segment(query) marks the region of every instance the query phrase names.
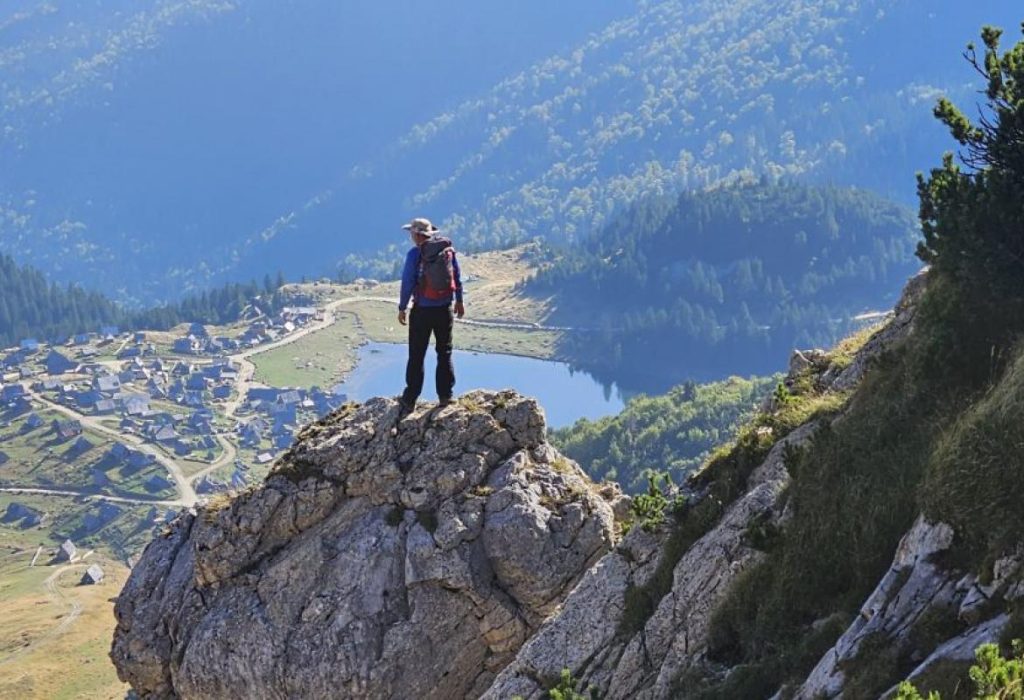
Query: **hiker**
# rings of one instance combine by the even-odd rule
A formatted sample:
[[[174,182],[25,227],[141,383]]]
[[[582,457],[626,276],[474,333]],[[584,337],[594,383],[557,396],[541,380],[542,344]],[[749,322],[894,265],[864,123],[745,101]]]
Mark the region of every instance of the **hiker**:
[[[400,325],[409,325],[409,356],[406,371],[406,386],[399,400],[401,411],[406,414],[412,411],[422,390],[424,379],[424,361],[431,335],[434,334],[437,357],[436,389],[440,406],[451,404],[455,378],[452,357],[452,338],[454,315],[461,319],[464,315],[463,292],[459,267],[452,241],[437,234],[439,229],[427,219],[416,218],[401,228],[408,230],[414,247],[407,253],[402,278],[398,318]],[[413,304],[408,319],[406,309],[411,297]]]

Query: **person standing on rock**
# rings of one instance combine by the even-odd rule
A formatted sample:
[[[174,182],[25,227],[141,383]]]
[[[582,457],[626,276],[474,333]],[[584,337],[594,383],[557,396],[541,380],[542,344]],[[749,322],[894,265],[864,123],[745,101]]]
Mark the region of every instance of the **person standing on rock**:
[[[436,391],[441,407],[451,403],[455,380],[452,358],[452,335],[455,315],[460,319],[464,316],[463,293],[459,265],[451,240],[438,234],[439,229],[426,218],[417,218],[402,227],[409,232],[413,245],[407,254],[403,271],[399,304],[398,320],[400,324],[409,326],[409,355],[406,370],[406,386],[399,400],[401,411],[406,414],[412,411],[423,387],[424,377],[424,359],[433,333],[437,357],[436,378]],[[413,306],[408,316],[406,310],[411,298]]]

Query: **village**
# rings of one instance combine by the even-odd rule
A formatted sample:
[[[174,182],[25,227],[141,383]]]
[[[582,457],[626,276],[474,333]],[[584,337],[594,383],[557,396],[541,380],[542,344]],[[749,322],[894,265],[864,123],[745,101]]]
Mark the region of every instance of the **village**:
[[[87,506],[72,524],[57,529],[68,538],[65,546],[95,539],[96,534],[128,511],[143,514],[134,528],[145,531],[175,517],[179,510],[227,489],[240,489],[265,476],[275,458],[290,446],[299,427],[332,411],[347,401],[338,384],[333,387],[274,387],[253,383],[254,366],[248,358],[328,325],[333,320],[323,307],[295,306],[239,324],[218,335],[199,322],[179,328],[177,334],[123,331],[113,326],[73,336],[60,344],[47,344],[30,338],[5,351],[2,361],[3,383],[0,387],[0,496],[5,496],[0,522],[10,527],[44,529],[59,515],[31,500],[31,496],[65,496]]]

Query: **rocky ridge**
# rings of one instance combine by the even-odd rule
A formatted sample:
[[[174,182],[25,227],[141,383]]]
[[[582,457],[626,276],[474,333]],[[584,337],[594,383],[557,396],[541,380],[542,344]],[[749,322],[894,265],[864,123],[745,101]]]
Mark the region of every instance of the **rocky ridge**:
[[[717,520],[676,558],[670,558],[670,532],[650,534],[637,527],[608,555],[591,570],[565,602],[561,613],[546,624],[499,675],[484,697],[490,700],[519,696],[527,700],[543,698],[563,668],[569,669],[582,688],[593,688],[601,698],[647,700],[686,697],[686,677],[695,673],[703,676],[724,671],[708,660],[710,616],[742,574],[765,557],[747,538],[752,527],[784,527],[788,516],[784,495],[791,479],[783,459],[787,450],[807,442],[818,427],[812,420],[777,440],[762,463],[750,474],[743,494],[726,506]],[[821,392],[848,392],[855,388],[875,357],[911,334],[917,304],[927,283],[925,273],[910,280],[890,320],[866,341],[849,363],[834,363],[824,351],[795,352],[785,384],[792,387],[802,382]],[[671,582],[644,620],[635,620],[624,601],[648,585],[659,567],[671,566]],[[820,684],[811,677],[804,697],[834,697],[842,691],[842,683]],[[762,410],[775,410],[770,401]],[[847,643],[846,653],[857,653]]]
[[[635,527],[616,545],[614,520],[627,514],[629,501],[612,486],[596,486],[544,441],[543,416],[535,403],[515,393],[468,395],[459,407],[423,412],[399,422],[394,403],[380,398],[309,427],[264,486],[221,506],[209,506],[183,518],[148,550],[117,605],[118,627],[113,656],[123,676],[147,697],[468,697],[542,699],[567,668],[581,689],[591,688],[605,699],[688,697],[689,679],[728,675],[709,655],[712,615],[744,573],[768,556],[750,537],[755,530],[785,529],[788,518],[786,452],[810,440],[822,421],[843,422],[843,410],[772,436],[762,461],[743,479],[739,495],[720,501],[696,479],[688,507],[693,514],[709,503],[711,516],[680,540],[679,529]],[[999,611],[1024,598],[1024,552],[995,561],[989,577],[966,573],[948,559],[956,536],[951,526],[921,517],[903,538],[890,568],[847,628],[804,681],[780,690],[776,699],[850,697],[849,669],[869,662],[877,647],[913,665],[911,680],[964,673],[978,644],[996,638],[1012,621]],[[911,335],[926,275],[912,279],[892,317],[848,359],[819,351],[795,352],[785,384],[792,390],[842,398],[854,390],[875,358]]]
[[[596,488],[579,468],[546,443],[544,416],[536,402],[513,393],[474,392],[448,408],[422,410],[400,420],[397,402],[383,398],[348,406],[306,428],[263,485],[224,502],[210,503],[183,515],[147,548],[118,599],[112,657],[119,673],[141,696],[152,698],[283,698],[287,697],[448,698],[480,696],[521,646],[558,607],[583,573],[613,546],[615,510],[629,505],[616,487]]]

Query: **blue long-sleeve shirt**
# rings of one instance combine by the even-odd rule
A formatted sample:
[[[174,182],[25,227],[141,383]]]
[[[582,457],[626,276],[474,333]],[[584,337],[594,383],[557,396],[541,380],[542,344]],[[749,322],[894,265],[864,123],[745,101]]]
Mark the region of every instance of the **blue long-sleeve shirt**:
[[[452,301],[451,297],[433,300],[422,297],[419,293],[420,259],[420,251],[419,247],[412,247],[407,254],[403,271],[399,305],[399,310],[406,310],[411,296],[415,305],[426,307],[448,306]],[[460,269],[454,249],[452,253],[452,264],[455,282],[455,300],[462,304],[463,298],[463,290]]]

